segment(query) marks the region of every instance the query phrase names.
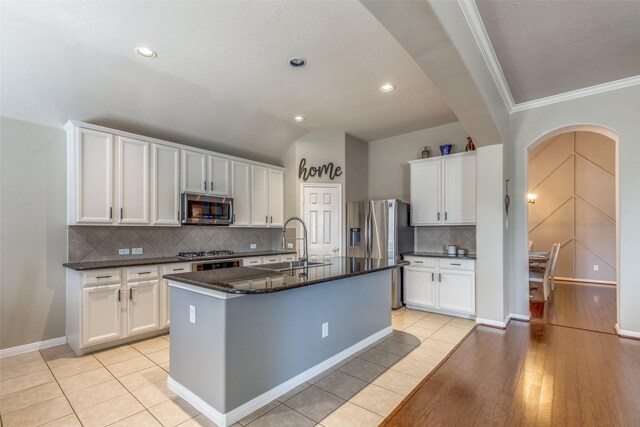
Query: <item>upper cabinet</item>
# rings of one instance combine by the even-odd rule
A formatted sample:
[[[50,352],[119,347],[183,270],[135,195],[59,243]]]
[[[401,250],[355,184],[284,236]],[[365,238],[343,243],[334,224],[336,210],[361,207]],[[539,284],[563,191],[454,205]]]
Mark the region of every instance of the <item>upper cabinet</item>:
[[[189,150],[182,150],[182,187],[184,192],[225,196],[230,195],[229,174],[229,159],[205,154],[206,153]]]
[[[476,157],[475,152],[466,152],[451,155],[419,160],[410,161],[411,222],[413,226],[476,224]]]
[[[183,146],[173,143],[113,130],[89,124],[69,121],[64,127],[67,131],[68,189],[67,208],[69,225],[139,225],[180,226],[180,192],[186,192],[234,198],[234,226],[281,226],[284,219],[284,177],[282,169]]]

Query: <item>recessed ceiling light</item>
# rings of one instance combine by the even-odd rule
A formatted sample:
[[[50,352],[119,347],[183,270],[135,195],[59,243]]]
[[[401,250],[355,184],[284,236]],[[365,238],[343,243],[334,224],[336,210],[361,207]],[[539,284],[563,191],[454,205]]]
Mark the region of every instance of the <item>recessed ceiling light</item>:
[[[153,58],[157,57],[157,53],[151,49],[150,49],[146,47],[138,47],[134,50],[137,54],[146,58]]]
[[[294,117],[294,120],[298,122],[300,122],[304,121],[304,117],[300,115],[298,115]]]
[[[390,83],[385,83],[387,84],[382,85],[379,90],[382,92],[390,92],[394,90],[396,86]]]
[[[292,57],[291,59],[290,57],[289,63],[291,66],[296,68],[305,66],[306,65],[306,61],[304,58],[298,57]]]

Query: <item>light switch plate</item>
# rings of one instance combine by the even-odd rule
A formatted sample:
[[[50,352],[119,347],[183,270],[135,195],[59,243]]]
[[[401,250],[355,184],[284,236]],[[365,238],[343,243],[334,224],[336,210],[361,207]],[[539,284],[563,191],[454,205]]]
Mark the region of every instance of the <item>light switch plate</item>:
[[[293,243],[287,243],[287,249],[293,249],[294,246]]]
[[[593,270],[595,271],[599,271],[599,265],[595,264],[593,266]]]
[[[322,324],[322,338],[324,338],[328,336],[329,334],[329,324],[330,323],[326,322]]]
[[[189,308],[190,309],[189,314],[189,322],[195,324],[196,322],[196,309],[194,305],[190,305]]]
[[[250,244],[250,249],[255,249],[257,248],[257,244],[253,243]]]
[[[119,255],[128,255],[130,254],[130,250],[127,248],[123,248],[118,250]]]
[[[143,248],[133,248],[132,247],[131,252],[133,255],[138,255],[143,254]]]

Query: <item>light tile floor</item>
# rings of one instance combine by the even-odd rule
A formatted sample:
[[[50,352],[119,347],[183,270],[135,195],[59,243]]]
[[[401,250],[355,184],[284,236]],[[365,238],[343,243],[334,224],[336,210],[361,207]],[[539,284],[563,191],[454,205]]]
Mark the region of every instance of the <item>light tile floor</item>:
[[[0,422],[2,427],[57,426],[215,426],[209,420],[167,388],[166,381],[169,370],[169,336],[165,335],[79,357],[66,345],[0,359]],[[326,427],[377,426],[435,367],[475,326],[474,321],[404,309],[392,312],[393,333],[292,390],[232,426],[322,426]]]

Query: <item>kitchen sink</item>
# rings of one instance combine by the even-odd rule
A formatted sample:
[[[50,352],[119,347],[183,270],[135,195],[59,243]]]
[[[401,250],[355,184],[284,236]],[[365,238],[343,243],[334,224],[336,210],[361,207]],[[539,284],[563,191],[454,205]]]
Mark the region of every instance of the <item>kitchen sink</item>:
[[[331,263],[316,262],[310,261],[306,262],[300,261],[295,261],[291,262],[284,262],[269,264],[264,264],[256,266],[252,266],[252,268],[261,269],[280,272],[284,271],[316,267],[322,266],[331,265]]]

